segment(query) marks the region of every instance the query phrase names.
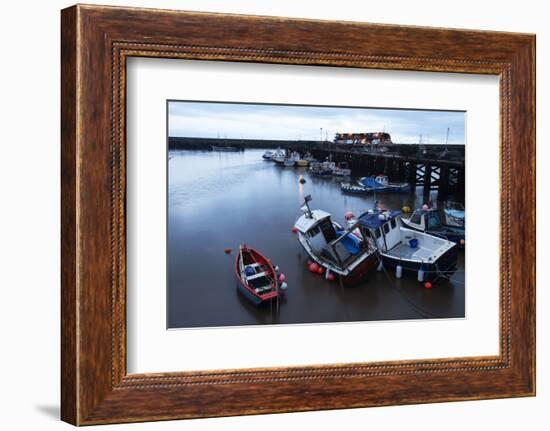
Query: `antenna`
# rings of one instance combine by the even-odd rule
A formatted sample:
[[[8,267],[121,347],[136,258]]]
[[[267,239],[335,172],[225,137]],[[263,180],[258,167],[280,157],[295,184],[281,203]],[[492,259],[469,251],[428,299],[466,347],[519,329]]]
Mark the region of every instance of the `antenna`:
[[[446,139],[445,145],[445,149],[447,149],[449,135],[450,129],[448,126],[447,130]]]
[[[306,206],[307,210],[307,214],[309,218],[313,218],[313,216],[311,210],[309,206],[309,202],[312,200],[311,195],[306,195],[304,198],[304,205]]]

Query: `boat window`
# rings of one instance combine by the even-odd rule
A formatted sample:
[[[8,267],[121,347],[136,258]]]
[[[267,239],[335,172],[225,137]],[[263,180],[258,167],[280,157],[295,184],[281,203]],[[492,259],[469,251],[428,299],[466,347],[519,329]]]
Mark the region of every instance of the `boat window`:
[[[410,220],[411,222],[412,223],[417,224],[421,224],[421,215],[417,212],[413,214]]]
[[[381,233],[380,228],[376,228],[374,231],[374,233],[377,240],[381,235]]]
[[[392,218],[390,222],[391,224],[391,228],[394,229],[396,228],[396,220],[394,217],[393,220]]]
[[[428,227],[430,228],[439,227],[440,225],[440,223],[438,215],[436,212],[430,212],[428,216]]]
[[[311,237],[313,237],[317,235],[320,231],[319,226],[316,226],[314,227],[308,231],[308,235]]]
[[[330,219],[326,219],[321,222],[320,227],[323,234],[327,243],[329,243],[335,239],[336,239],[336,231]]]
[[[383,226],[384,232],[386,234],[389,232],[390,228],[389,223],[385,223]]]

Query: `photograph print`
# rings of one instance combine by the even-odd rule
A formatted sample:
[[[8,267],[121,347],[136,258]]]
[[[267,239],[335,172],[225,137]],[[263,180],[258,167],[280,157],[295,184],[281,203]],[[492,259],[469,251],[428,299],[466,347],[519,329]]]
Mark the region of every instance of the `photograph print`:
[[[404,320],[465,318],[465,112],[415,109],[296,105],[169,100],[167,106],[167,325],[169,329]]]

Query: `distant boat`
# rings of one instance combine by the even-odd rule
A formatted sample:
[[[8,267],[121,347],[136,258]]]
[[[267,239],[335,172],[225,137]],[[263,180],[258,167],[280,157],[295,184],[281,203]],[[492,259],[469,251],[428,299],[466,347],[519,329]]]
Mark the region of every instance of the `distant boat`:
[[[235,261],[235,273],[237,281],[237,289],[250,301],[256,305],[278,297],[279,293],[279,286],[277,273],[271,262],[258,251],[246,245],[241,245]]]
[[[357,182],[361,186],[372,188],[375,192],[382,193],[406,193],[410,191],[410,186],[406,183],[396,183],[390,182],[386,175],[379,175],[375,177],[363,177]]]
[[[465,238],[465,231],[464,227],[461,227],[446,225],[444,216],[440,210],[432,208],[426,210],[422,209],[418,209],[413,212],[410,218],[402,218],[402,222],[404,226],[420,232],[424,232],[443,238],[447,239],[450,241],[461,244]]]
[[[345,193],[354,194],[369,194],[373,192],[373,189],[364,186],[352,184],[348,182],[342,182],[340,185],[341,191]]]
[[[331,176],[336,166],[334,162],[326,161],[324,162],[311,162],[309,168],[310,172],[314,175],[323,176]]]
[[[271,161],[274,154],[272,151],[267,151],[262,155],[263,159]]]
[[[307,195],[302,210],[304,214],[297,219],[295,226],[300,243],[311,259],[318,265],[324,268],[325,275],[328,279],[330,273],[340,277],[343,283],[350,285],[356,284],[365,278],[377,265],[376,249],[372,240],[343,227],[331,219],[331,214],[322,210],[310,210],[309,205],[312,196]]]
[[[335,176],[351,176],[351,170],[347,162],[340,162],[334,170],[333,170],[332,174]]]
[[[212,145],[211,147],[212,151],[227,152],[236,152],[241,151],[241,149],[237,147],[229,146],[216,146]]]
[[[279,148],[274,154],[273,153],[272,159],[275,163],[282,166],[284,165],[285,157],[285,152]]]
[[[400,265],[402,270],[416,273],[418,281],[436,281],[442,278],[447,279],[455,272],[458,252],[456,244],[448,240],[422,232],[414,230],[402,225],[399,211],[374,209],[366,212],[356,219],[351,219],[347,222],[351,229],[355,228],[365,236],[370,236],[375,242],[384,267],[395,268]]]
[[[313,156],[308,152],[305,155],[298,160],[296,162],[296,166],[303,167],[308,167],[311,162],[315,162],[315,160]]]
[[[287,167],[294,167],[300,158],[299,154],[296,152],[292,152],[289,157],[286,157],[283,162],[284,166]]]

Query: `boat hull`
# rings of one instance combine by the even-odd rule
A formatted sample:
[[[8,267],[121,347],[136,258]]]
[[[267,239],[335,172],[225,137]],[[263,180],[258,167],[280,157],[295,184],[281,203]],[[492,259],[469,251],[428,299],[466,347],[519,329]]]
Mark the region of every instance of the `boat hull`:
[[[345,193],[352,194],[369,194],[373,192],[373,190],[362,186],[349,184],[341,184],[341,191]]]
[[[434,262],[426,262],[407,260],[385,253],[380,252],[380,256],[383,264],[386,269],[395,269],[397,265],[401,265],[403,271],[412,272],[418,275],[418,271],[422,268],[424,272],[424,277],[423,282],[427,281],[434,282],[443,279],[447,279],[455,273],[458,254],[457,246],[453,246],[442,255]]]
[[[320,258],[316,255],[300,240],[302,246],[312,261],[313,261],[325,269],[325,271],[329,271],[334,274],[337,278],[339,277],[346,286],[353,286],[367,279],[369,275],[374,271],[378,264],[378,259],[375,253],[373,253],[368,256],[359,264],[351,270],[344,271],[337,269],[331,264]]]
[[[244,286],[240,280],[240,278],[237,278],[237,290],[248,300],[256,306],[268,301],[270,300],[264,300],[261,298],[253,294],[249,289]]]

